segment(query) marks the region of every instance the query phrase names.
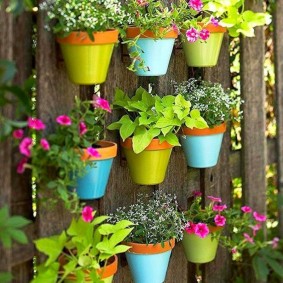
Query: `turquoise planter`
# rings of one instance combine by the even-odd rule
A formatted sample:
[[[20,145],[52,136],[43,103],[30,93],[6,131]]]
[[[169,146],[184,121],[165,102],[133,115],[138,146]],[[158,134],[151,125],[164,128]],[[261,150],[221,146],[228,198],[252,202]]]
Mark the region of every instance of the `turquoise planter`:
[[[145,70],[138,67],[140,61],[136,61],[134,66],[136,70],[135,74],[139,76],[158,76],[165,75],[167,71],[171,56],[176,36],[178,35],[175,32],[171,31],[167,35],[160,39],[157,39],[153,37],[152,33],[147,31],[143,34],[139,38],[136,43],[137,46],[130,47],[129,50],[131,52],[140,52],[139,56],[144,60],[144,65],[149,69]],[[134,38],[139,34],[139,29],[135,28],[129,28],[127,32],[127,36]],[[134,30],[134,35],[132,31],[132,30]]]
[[[213,130],[219,127],[219,126],[212,129],[195,129],[198,131],[198,135],[194,135],[193,130],[187,129],[188,130],[185,134],[180,136],[180,142],[184,151],[186,160],[188,166],[196,168],[206,168],[215,166],[217,164],[222,143],[224,133],[226,128],[224,123],[224,128],[221,124],[221,128],[218,132],[214,133],[213,134]],[[211,133],[207,132],[211,130]],[[200,133],[203,132],[202,136]]]

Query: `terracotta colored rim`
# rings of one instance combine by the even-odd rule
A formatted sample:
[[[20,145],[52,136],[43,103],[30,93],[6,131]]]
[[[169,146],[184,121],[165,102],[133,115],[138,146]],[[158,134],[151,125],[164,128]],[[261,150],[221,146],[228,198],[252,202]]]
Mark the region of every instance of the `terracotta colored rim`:
[[[210,225],[208,226],[210,233],[213,233],[223,230],[223,227],[221,226],[212,226]]]
[[[226,130],[226,123],[222,123],[222,124],[216,126],[212,128],[199,129],[195,128],[191,129],[186,127],[182,127],[182,133],[185,135],[202,136],[206,135],[210,135],[224,133]]]
[[[155,254],[165,252],[173,249],[175,245],[175,239],[172,239],[164,243],[164,248],[160,243],[153,245],[155,244],[144,244],[129,242],[128,242],[124,244],[132,247],[128,250],[128,252],[140,254]]]
[[[153,139],[151,142],[151,143],[144,149],[149,151],[152,150],[160,150],[173,148],[173,146],[167,142],[165,141],[161,143],[160,144],[159,139]],[[122,147],[127,148],[132,148],[132,138],[128,138],[124,141],[121,140],[121,143]]]
[[[79,32],[81,31],[75,32],[71,32],[68,36],[64,37],[57,37],[57,41],[62,44],[86,45],[92,45],[103,44],[116,43],[118,40],[118,34],[119,34],[118,30],[108,30],[110,31],[100,32],[95,32],[93,33],[94,39],[94,41],[91,40],[87,32]]]
[[[198,23],[198,25],[208,30],[209,32],[214,33],[224,33],[228,30],[224,27],[220,26],[216,26],[210,23],[205,25],[204,23]],[[186,30],[184,29],[181,30],[182,33],[186,33]]]
[[[152,31],[148,30],[141,34],[140,28],[136,27],[130,27],[126,29],[127,38],[134,38],[139,35],[140,35],[140,38],[156,38],[155,34]],[[168,33],[167,31],[162,38],[176,38],[178,37],[178,33],[172,29],[170,29],[172,28],[168,29]],[[163,28],[160,28],[160,31],[161,33],[165,31],[167,29]]]
[[[100,156],[101,157],[94,157],[89,155],[86,149],[83,149],[83,153],[81,159],[85,161],[86,160],[102,160],[106,159],[113,158],[117,155],[117,144],[113,142],[109,141],[101,141],[97,142],[97,145],[102,146],[99,148],[94,148],[99,152]]]

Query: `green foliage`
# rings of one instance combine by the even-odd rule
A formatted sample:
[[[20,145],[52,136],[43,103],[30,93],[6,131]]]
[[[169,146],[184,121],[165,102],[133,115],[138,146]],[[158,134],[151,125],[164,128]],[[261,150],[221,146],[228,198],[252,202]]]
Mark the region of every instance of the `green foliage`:
[[[32,10],[32,9],[34,6],[34,0],[10,0],[6,2],[8,2],[8,6],[6,7],[6,11],[13,14],[17,16],[23,12],[25,10]],[[3,4],[3,0],[0,0],[0,9]]]
[[[180,145],[176,134],[182,125],[185,124],[189,127],[205,128],[207,125],[197,110],[191,111],[191,103],[185,100],[181,95],[177,95],[176,97],[169,95],[162,97],[150,93],[140,86],[136,91],[134,96],[131,98],[120,89],[116,89],[115,96],[113,103],[114,109],[122,109],[127,113],[121,117],[119,121],[115,122],[108,126],[108,130],[118,130],[123,141],[129,137],[133,137],[133,149],[135,153],[140,153],[148,146],[153,138],[158,138],[161,143],[165,141],[174,146],[178,146]]]
[[[0,275],[0,282],[3,283],[7,283],[11,282],[13,277],[11,273],[7,272],[1,272]]]
[[[97,269],[107,265],[107,261],[114,255],[127,251],[130,247],[120,244],[131,232],[133,228],[129,228],[133,223],[124,219],[114,224],[104,223],[108,216],[98,216],[87,222],[81,217],[72,219],[70,226],[65,230],[61,234],[35,240],[36,248],[48,257],[38,268],[37,276],[32,281],[32,283],[53,282],[62,282],[70,275],[75,275],[78,282],[84,282],[85,278],[85,271],[89,272],[87,277],[97,283],[102,282]],[[92,212],[93,218],[96,212]]]

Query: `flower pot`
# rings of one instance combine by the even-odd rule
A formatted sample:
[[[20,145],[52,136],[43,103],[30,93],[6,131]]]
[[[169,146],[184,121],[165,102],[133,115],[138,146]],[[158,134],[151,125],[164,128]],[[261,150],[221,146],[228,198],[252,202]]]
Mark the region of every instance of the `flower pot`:
[[[94,41],[91,40],[86,32],[72,32],[69,36],[57,39],[60,45],[69,78],[73,83],[82,85],[99,84],[105,82],[114,46],[118,41],[118,30],[109,30],[109,31],[93,33]]]
[[[185,254],[186,257],[189,262],[198,263],[206,263],[211,261],[215,258],[218,246],[220,233],[214,233],[212,234],[211,232],[215,232],[220,230],[223,229],[219,227],[215,227],[214,231],[210,229],[210,233],[204,238],[200,238],[200,237],[194,234],[189,234],[185,231],[183,237],[182,242]]]
[[[168,267],[171,253],[173,248],[175,244],[175,240],[171,240],[165,243],[164,247],[161,246],[161,244],[151,245],[153,244],[149,244],[125,243],[132,247],[125,253],[133,279],[135,283],[161,283],[165,281],[166,274]]]
[[[184,151],[187,163],[188,166],[196,168],[206,168],[215,166],[217,164],[220,151],[222,143],[224,133],[226,130],[226,124],[224,123],[220,125],[213,128],[199,129],[191,129],[184,127],[182,129],[183,135],[180,136],[180,142]]]
[[[173,146],[166,142],[159,144],[159,139],[153,139],[152,141],[146,149],[140,153],[136,154],[132,148],[132,138],[126,138],[125,142],[121,142],[122,147],[127,161],[131,177],[134,182],[141,185],[153,185],[161,183],[164,181],[169,161]]]
[[[158,76],[165,75],[167,71],[175,40],[178,37],[177,32],[171,30],[165,34],[163,38],[156,38],[151,31],[146,31],[140,35],[137,41],[135,46],[129,48],[129,52],[138,52],[140,57],[144,60],[144,65],[146,66],[146,70],[138,67],[140,61],[137,60],[134,65],[135,70],[135,74],[139,76]],[[127,29],[127,39],[133,39],[140,34],[140,29],[136,27],[131,27]]]
[[[114,275],[117,271],[118,265],[118,258],[115,254],[113,257],[109,259],[109,264],[104,267],[97,270],[98,274],[101,276],[101,280],[105,283],[111,283],[113,280]],[[64,281],[66,283],[72,283],[77,282],[77,279],[75,275],[74,274],[70,274]],[[84,280],[84,282],[93,282],[91,278],[89,277],[87,271]]]
[[[93,157],[88,154],[86,150],[84,150],[84,154],[82,157],[83,160],[87,160],[88,164],[86,167],[86,175],[77,178],[77,184],[76,191],[79,198],[83,200],[92,199],[97,199],[103,197],[105,193],[111,169],[114,157],[117,155],[117,144],[113,142],[107,141],[101,141],[96,144],[102,147],[95,149],[100,153],[100,157]]]
[[[212,67],[217,64],[220,51],[223,39],[224,34],[226,29],[220,26],[215,26],[212,24],[208,24],[205,28],[210,31],[210,35],[208,39],[204,41],[199,39],[194,42],[189,42],[184,34],[185,40],[183,43],[183,48],[185,55],[186,61],[188,66],[193,67]]]

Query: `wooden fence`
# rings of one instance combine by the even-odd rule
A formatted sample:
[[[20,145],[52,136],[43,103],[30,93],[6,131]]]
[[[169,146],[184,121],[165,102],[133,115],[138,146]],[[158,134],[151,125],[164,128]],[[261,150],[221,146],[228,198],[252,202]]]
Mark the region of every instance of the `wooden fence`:
[[[89,203],[101,213],[113,212],[116,207],[133,203],[138,192],[148,192],[159,189],[175,193],[181,206],[186,207],[187,199],[196,188],[208,194],[221,196],[225,203],[231,204],[231,182],[233,177],[242,177],[243,185],[243,202],[262,213],[266,212],[266,164],[277,163],[279,196],[283,197],[283,34],[283,0],[277,0],[273,21],[274,25],[274,52],[276,72],[276,105],[277,139],[267,141],[266,136],[265,89],[263,63],[265,52],[264,28],[256,28],[256,37],[241,39],[240,49],[241,59],[241,91],[244,102],[244,118],[242,124],[242,150],[237,152],[231,152],[229,131],[226,132],[218,165],[212,168],[199,170],[187,168],[181,148],[177,148],[173,150],[165,182],[157,186],[138,186],[131,181],[125,161],[120,154],[115,158],[105,198]],[[75,95],[79,95],[83,98],[92,97],[93,87],[77,86],[71,83],[66,76],[65,67],[60,52],[52,34],[44,29],[44,19],[41,13],[24,13],[17,17],[7,14],[3,8],[0,12],[0,58],[10,59],[16,62],[18,70],[14,83],[21,84],[31,74],[32,68],[36,69],[36,80],[37,110],[38,116],[46,122],[51,129],[54,117],[69,110]],[[0,244],[0,271],[11,271],[15,277],[13,282],[22,283],[29,282],[32,276],[32,264],[35,252],[32,240],[36,238],[57,233],[69,224],[70,216],[60,204],[50,211],[39,204],[37,216],[33,219],[30,175],[18,176],[15,169],[17,157],[12,148],[11,139],[1,144],[0,151],[1,166],[0,171],[1,186],[0,191],[0,207],[8,203],[12,214],[19,214],[34,220],[27,229],[30,245],[14,245],[11,250],[3,249]],[[129,60],[123,54],[122,48],[119,46],[115,49],[106,83],[101,85],[101,92],[103,97],[112,102],[115,87],[119,87],[125,91],[132,92],[139,86],[147,87],[148,83],[152,83],[155,91],[163,93],[172,93],[171,80],[182,81],[193,75],[195,70],[187,68],[182,49],[175,48],[167,74],[161,77],[153,78],[138,77],[126,69]],[[176,245],[172,255],[165,283],[178,283],[195,282],[195,265],[187,263],[180,244]],[[203,282],[216,283],[231,282],[231,261],[229,253],[219,248],[216,260],[202,267]],[[204,79],[222,83],[225,88],[230,86],[229,37],[225,35],[218,66],[201,70]],[[131,283],[130,272],[124,257],[120,256],[119,268],[114,280],[115,283]],[[246,1],[247,7],[259,11],[264,10],[261,1]],[[279,208],[280,236],[283,237],[283,206]],[[118,133],[107,132],[108,139],[118,142]],[[7,115],[13,116],[13,107],[4,110]],[[36,54],[34,57],[32,45],[36,45]],[[113,119],[113,115],[109,115],[109,124]],[[36,21],[36,34],[33,26]]]

